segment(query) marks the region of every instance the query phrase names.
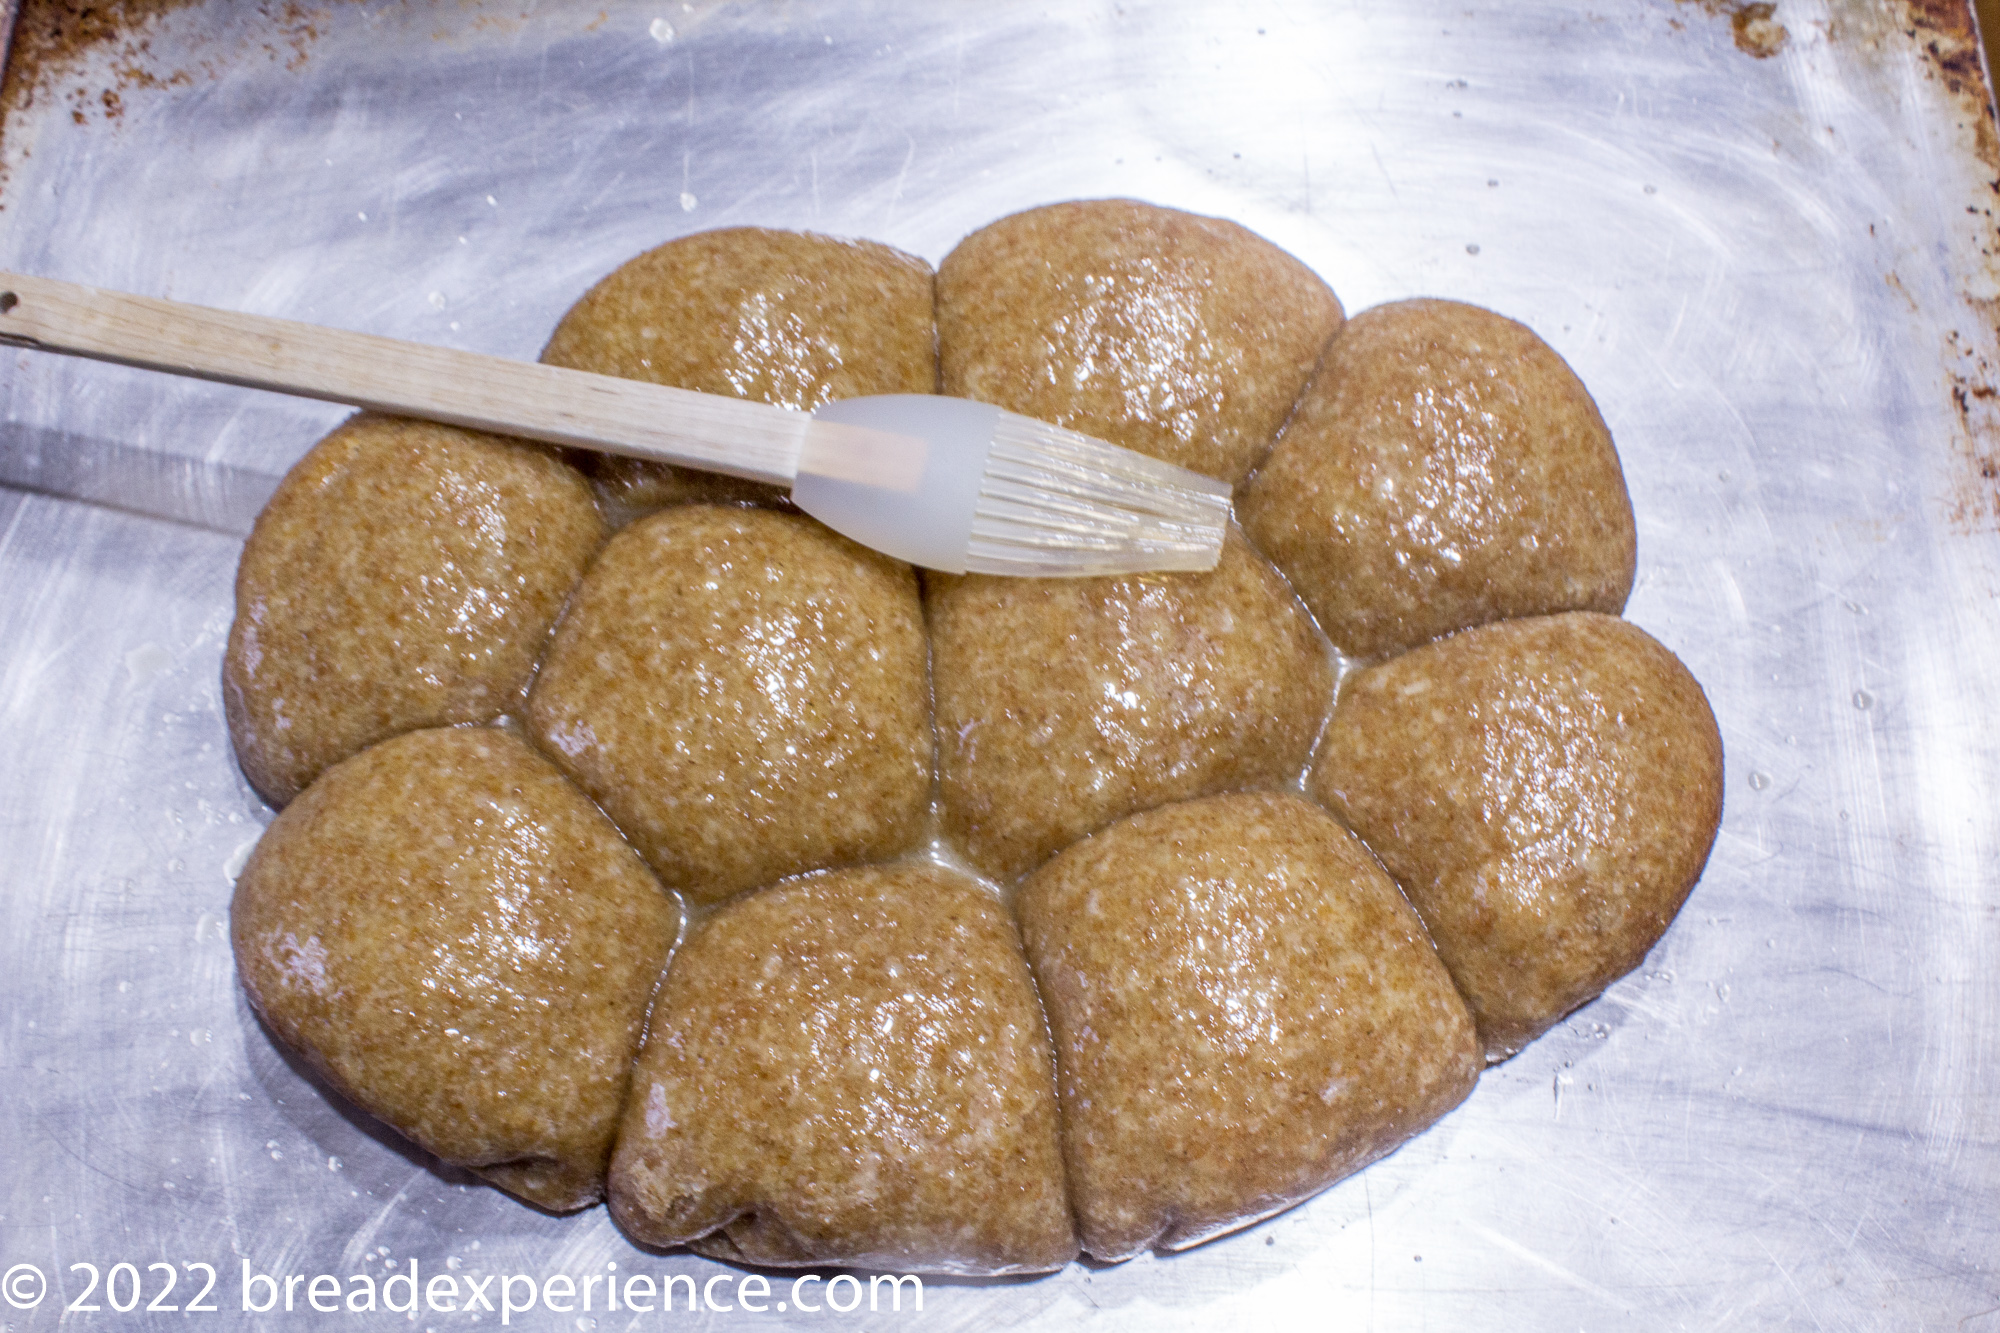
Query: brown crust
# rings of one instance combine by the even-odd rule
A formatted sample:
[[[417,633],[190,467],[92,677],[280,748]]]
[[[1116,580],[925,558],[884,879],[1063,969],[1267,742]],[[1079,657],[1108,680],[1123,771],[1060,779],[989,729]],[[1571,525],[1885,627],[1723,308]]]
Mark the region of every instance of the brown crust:
[[[1715,721],[1699,685],[1670,652],[1628,622],[1591,612],[1495,624],[1455,635],[1360,673],[1345,688],[1310,778],[1311,791],[1369,844],[1410,896],[1476,1016],[1489,1059],[1508,1056],[1639,963],[1668,926],[1702,870],[1722,813],[1722,748]]]

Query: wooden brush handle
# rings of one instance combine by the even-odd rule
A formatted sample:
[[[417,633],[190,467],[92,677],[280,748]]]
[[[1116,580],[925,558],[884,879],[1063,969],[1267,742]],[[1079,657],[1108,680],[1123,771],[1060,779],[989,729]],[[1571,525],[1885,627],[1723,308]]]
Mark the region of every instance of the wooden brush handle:
[[[665,461],[784,486],[793,484],[810,416],[762,404],[601,375],[96,289],[54,280],[0,272],[0,342],[363,407],[493,432]]]

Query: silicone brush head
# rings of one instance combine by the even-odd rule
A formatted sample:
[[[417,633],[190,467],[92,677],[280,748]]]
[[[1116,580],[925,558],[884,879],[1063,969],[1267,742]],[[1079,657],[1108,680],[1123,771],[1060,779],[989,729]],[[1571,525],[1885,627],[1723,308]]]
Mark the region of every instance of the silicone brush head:
[[[807,434],[792,498],[801,508],[842,533],[893,556],[941,571],[1048,577],[1079,577],[1166,570],[1207,570],[1218,563],[1228,519],[1231,489],[1222,482],[1063,428],[969,400],[927,395],[892,395],[837,401],[816,411],[814,421],[864,429]],[[892,438],[867,440],[869,432]]]

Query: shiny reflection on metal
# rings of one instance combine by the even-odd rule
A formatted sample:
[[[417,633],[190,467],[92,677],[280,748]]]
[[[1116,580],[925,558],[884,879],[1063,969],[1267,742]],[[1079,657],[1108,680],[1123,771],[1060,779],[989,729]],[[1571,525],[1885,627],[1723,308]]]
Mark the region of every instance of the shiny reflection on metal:
[[[15,422],[0,422],[0,485],[125,510],[134,514],[181,522],[239,536],[246,536],[280,479],[275,475],[215,461],[206,461]]]
[[[1296,1210],[1187,1254],[1024,1281],[929,1285],[916,1327],[1764,1328],[1975,1327],[1994,1305],[2000,1188],[2000,732],[1985,675],[2000,655],[2000,453],[1985,414],[1995,397],[1991,193],[1971,110],[1902,7],[1784,0],[1775,54],[1753,59],[1708,5],[1639,0],[1371,4],[753,5],[323,5],[301,43],[262,40],[269,9],[212,2],[158,19],[138,78],[107,60],[74,71],[6,127],[0,267],[530,358],[567,305],[618,262],[675,234],[747,222],[877,238],[937,262],[969,230],[1028,204],[1121,193],[1240,220],[1325,275],[1350,311],[1420,293],[1485,303],[1536,328],[1590,385],[1620,446],[1639,524],[1639,580],[1627,614],[1681,655],[1713,699],[1729,755],[1726,821],[1702,884],[1647,964],[1515,1058],[1487,1071],[1467,1104],[1396,1154]],[[707,1260],[637,1251],[601,1211],[550,1218],[431,1164],[327,1099],[274,1048],[239,996],[225,936],[231,877],[268,814],[232,765],[217,682],[239,540],[137,509],[238,531],[256,492],[343,414],[317,405],[18,353],[0,376],[0,709],[7,751],[0,873],[0,1116],[11,1136],[0,1188],[0,1267],[34,1263],[51,1284],[42,1307],[5,1318],[47,1328],[84,1287],[75,1263],[211,1263],[232,1325],[243,1274],[600,1274],[730,1273]],[[716,1324],[805,1325],[777,1277],[770,1311],[710,1314]],[[630,1314],[535,1312],[536,1326],[624,1327]],[[183,1327],[142,1304],[119,1327]]]

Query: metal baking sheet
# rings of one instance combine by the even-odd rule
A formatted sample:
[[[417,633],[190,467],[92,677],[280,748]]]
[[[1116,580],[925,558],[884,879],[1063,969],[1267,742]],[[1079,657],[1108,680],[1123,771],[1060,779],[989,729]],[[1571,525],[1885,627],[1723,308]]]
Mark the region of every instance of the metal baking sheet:
[[[269,814],[232,767],[217,681],[241,531],[274,478],[341,414],[324,406],[9,351],[0,378],[0,1212],[1,1326],[473,1327],[472,1315],[241,1311],[241,1275],[692,1273],[735,1310],[513,1314],[521,1327],[1640,1329],[2000,1327],[2000,727],[1989,678],[2000,653],[2000,435],[1995,434],[1994,134],[1962,4],[1619,0],[1016,4],[365,2],[248,6],[187,5],[41,69],[0,137],[0,265],[33,273],[529,358],[570,300],[624,257],[691,230],[745,222],[877,238],[937,261],[966,231],[1025,205],[1120,194],[1238,219],[1304,258],[1356,309],[1417,293],[1484,303],[1536,327],[1591,385],[1621,449],[1640,525],[1639,579],[1627,615],[1679,652],[1710,693],[1728,746],[1727,813],[1707,874],[1646,965],[1482,1082],[1466,1105],[1389,1159],[1268,1223],[1189,1253],[1020,1281],[927,1283],[921,1309],[800,1312],[741,1308],[733,1268],[633,1248],[600,1210],[554,1219],[432,1163],[324,1097],[273,1046],[239,996],[225,937],[231,878]],[[151,1311],[191,1296],[211,1264],[217,1314]]]

